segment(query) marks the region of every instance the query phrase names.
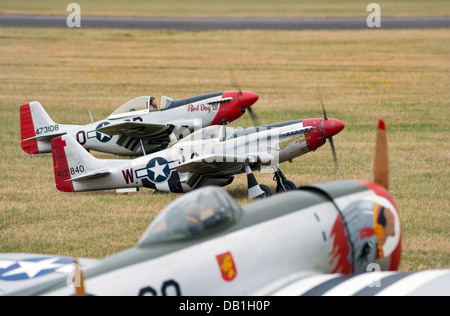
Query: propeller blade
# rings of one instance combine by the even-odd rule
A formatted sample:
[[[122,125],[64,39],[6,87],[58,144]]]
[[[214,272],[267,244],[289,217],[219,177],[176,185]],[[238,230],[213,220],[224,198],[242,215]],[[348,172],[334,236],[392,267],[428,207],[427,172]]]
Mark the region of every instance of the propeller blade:
[[[374,169],[374,182],[382,186],[386,189],[388,189],[389,183],[389,171],[388,152],[387,135],[385,122],[383,120],[379,120],[378,130],[376,144],[375,152]]]
[[[253,111],[251,106],[247,108],[248,111],[252,120],[253,120],[254,126],[259,126],[259,121],[256,115]]]
[[[333,139],[334,138],[330,137],[328,139],[330,143],[333,158],[335,170],[337,172],[339,168],[339,166],[336,152]],[[322,95],[320,87],[319,86],[318,91],[319,98],[322,108],[325,122],[326,121],[329,120],[328,119],[326,111],[324,104]]]
[[[79,264],[78,265],[78,261],[76,259],[74,260],[75,268],[74,282],[75,288],[75,296],[87,296],[84,285],[84,277]]]
[[[330,136],[329,140],[331,148],[333,159],[334,163],[335,171],[338,171],[339,167],[338,161],[334,144],[333,138],[331,137]]]
[[[319,86],[319,94],[318,92],[320,101],[322,108],[325,121],[326,120],[328,120],[328,119],[325,108],[323,100],[321,90]]]
[[[238,101],[240,106],[243,111],[245,111],[245,109],[242,109],[241,101],[239,96],[243,95],[242,89],[241,88],[234,74],[233,72],[231,78],[233,87],[239,91],[238,97]],[[259,126],[259,121],[256,115],[253,111],[251,106],[247,108],[247,109],[253,122],[254,126]]]
[[[231,77],[232,82],[232,86],[239,91],[239,95],[242,95],[242,90],[233,72],[232,75],[232,79]]]

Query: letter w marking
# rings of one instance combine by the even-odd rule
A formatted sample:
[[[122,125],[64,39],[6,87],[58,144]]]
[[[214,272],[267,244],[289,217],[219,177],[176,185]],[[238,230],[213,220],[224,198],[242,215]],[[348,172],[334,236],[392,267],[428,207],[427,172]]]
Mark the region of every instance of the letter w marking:
[[[134,182],[134,178],[133,169],[125,169],[127,170],[122,170],[122,173],[125,180],[126,184],[129,184]]]

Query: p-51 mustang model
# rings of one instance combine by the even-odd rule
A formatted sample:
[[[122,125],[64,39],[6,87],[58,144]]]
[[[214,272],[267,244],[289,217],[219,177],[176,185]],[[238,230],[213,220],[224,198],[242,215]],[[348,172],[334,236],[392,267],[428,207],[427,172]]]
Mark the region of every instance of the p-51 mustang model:
[[[173,295],[199,296],[292,295],[449,295],[450,270],[434,270],[409,273],[396,273],[400,263],[402,233],[399,213],[392,198],[384,185],[388,184],[387,146],[383,139],[385,132],[381,127],[375,166],[375,183],[358,180],[347,180],[309,185],[290,192],[240,207],[224,190],[216,187],[208,187],[193,191],[177,199],[158,215],[141,238],[137,246],[98,261],[87,259],[79,260],[81,266],[72,264],[74,258],[26,254],[0,254],[0,293],[6,295]]]
[[[68,192],[114,189],[135,189],[141,186],[167,192],[181,193],[209,185],[225,186],[232,182],[236,174],[247,172],[249,199],[271,195],[269,187],[257,183],[252,171],[265,166],[272,167],[277,181],[277,192],[295,190],[295,184],[288,180],[278,168],[278,164],[315,150],[325,144],[326,140],[339,133],[345,127],[341,121],[333,119],[307,119],[263,126],[242,130],[238,130],[222,125],[206,127],[191,134],[168,149],[131,160],[98,160],[85,151],[69,134],[52,140],[55,181],[58,190]]]
[[[21,137],[21,144],[24,151],[30,154],[47,153],[51,152],[51,139],[63,135],[70,135],[80,143],[85,149],[127,156],[139,156],[158,151],[167,147],[170,141],[176,141],[181,134],[185,136],[195,129],[217,124],[222,125],[233,121],[242,116],[258,99],[258,94],[247,91],[227,91],[202,95],[178,100],[174,100],[167,97],[162,97],[160,110],[156,110],[156,105],[152,105],[153,98],[145,96],[131,100],[112,113],[107,119],[95,122],[85,125],[71,125],[55,123],[46,112],[39,102],[31,102],[20,107]]]

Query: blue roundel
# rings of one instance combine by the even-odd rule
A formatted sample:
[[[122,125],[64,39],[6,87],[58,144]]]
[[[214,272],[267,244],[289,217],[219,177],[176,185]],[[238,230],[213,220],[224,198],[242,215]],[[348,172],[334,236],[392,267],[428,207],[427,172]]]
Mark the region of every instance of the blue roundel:
[[[0,259],[0,281],[19,281],[37,278],[52,273],[67,273],[73,266],[73,259],[68,258],[50,257],[41,257],[37,258],[32,258],[21,260],[6,260]]]
[[[157,183],[163,182],[167,180],[170,176],[171,174],[171,170],[169,166],[169,164],[167,160],[161,157],[157,157],[150,160],[147,165],[147,169],[148,177],[152,182]]]
[[[105,143],[111,140],[112,138],[113,137],[104,134],[97,131],[96,133],[96,137],[98,141]],[[109,122],[103,122],[98,125],[96,129],[98,129],[102,127],[106,126],[110,124]]]

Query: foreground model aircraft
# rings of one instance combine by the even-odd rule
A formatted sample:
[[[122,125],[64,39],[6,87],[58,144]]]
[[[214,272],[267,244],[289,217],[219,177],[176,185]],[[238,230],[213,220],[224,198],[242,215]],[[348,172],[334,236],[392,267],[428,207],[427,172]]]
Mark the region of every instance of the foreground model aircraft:
[[[287,179],[279,169],[278,164],[315,150],[325,144],[326,140],[330,140],[344,128],[344,124],[338,120],[325,118],[300,120],[280,123],[242,130],[238,130],[222,125],[210,126],[197,131],[165,150],[131,160],[119,160],[115,159],[105,160],[96,159],[86,151],[69,134],[52,140],[55,181],[58,190],[68,192],[114,189],[125,191],[145,187],[166,192],[181,193],[209,185],[225,186],[232,182],[236,174],[247,172],[249,199],[271,195],[269,187],[257,183],[252,170],[259,170],[265,166],[272,167],[277,181],[277,192],[296,189],[295,184]]]
[[[400,263],[402,235],[400,217],[393,200],[387,190],[388,172],[386,134],[382,124],[380,124],[375,163],[375,183],[358,180],[347,180],[309,185],[301,188],[240,207],[223,189],[211,186],[188,193],[176,200],[158,215],[141,238],[137,246],[101,260],[80,259],[74,264],[74,258],[26,254],[0,254],[0,295],[176,295],[199,296],[284,295],[449,295],[450,270],[435,270],[407,273],[396,273]]]
[[[39,102],[31,102],[20,107],[21,137],[22,150],[30,154],[47,153],[51,152],[51,139],[63,135],[70,135],[80,143],[87,150],[94,150],[118,155],[137,156],[158,151],[167,147],[170,141],[176,141],[180,135],[190,134],[194,129],[218,124],[222,125],[233,121],[242,116],[258,99],[258,94],[247,91],[228,91],[201,95],[179,100],[174,100],[167,97],[162,97],[160,110],[156,110],[156,104],[153,97],[144,96],[131,100],[116,110],[106,119],[96,122],[91,119],[92,123],[85,125],[75,125],[57,124],[50,117]]]

